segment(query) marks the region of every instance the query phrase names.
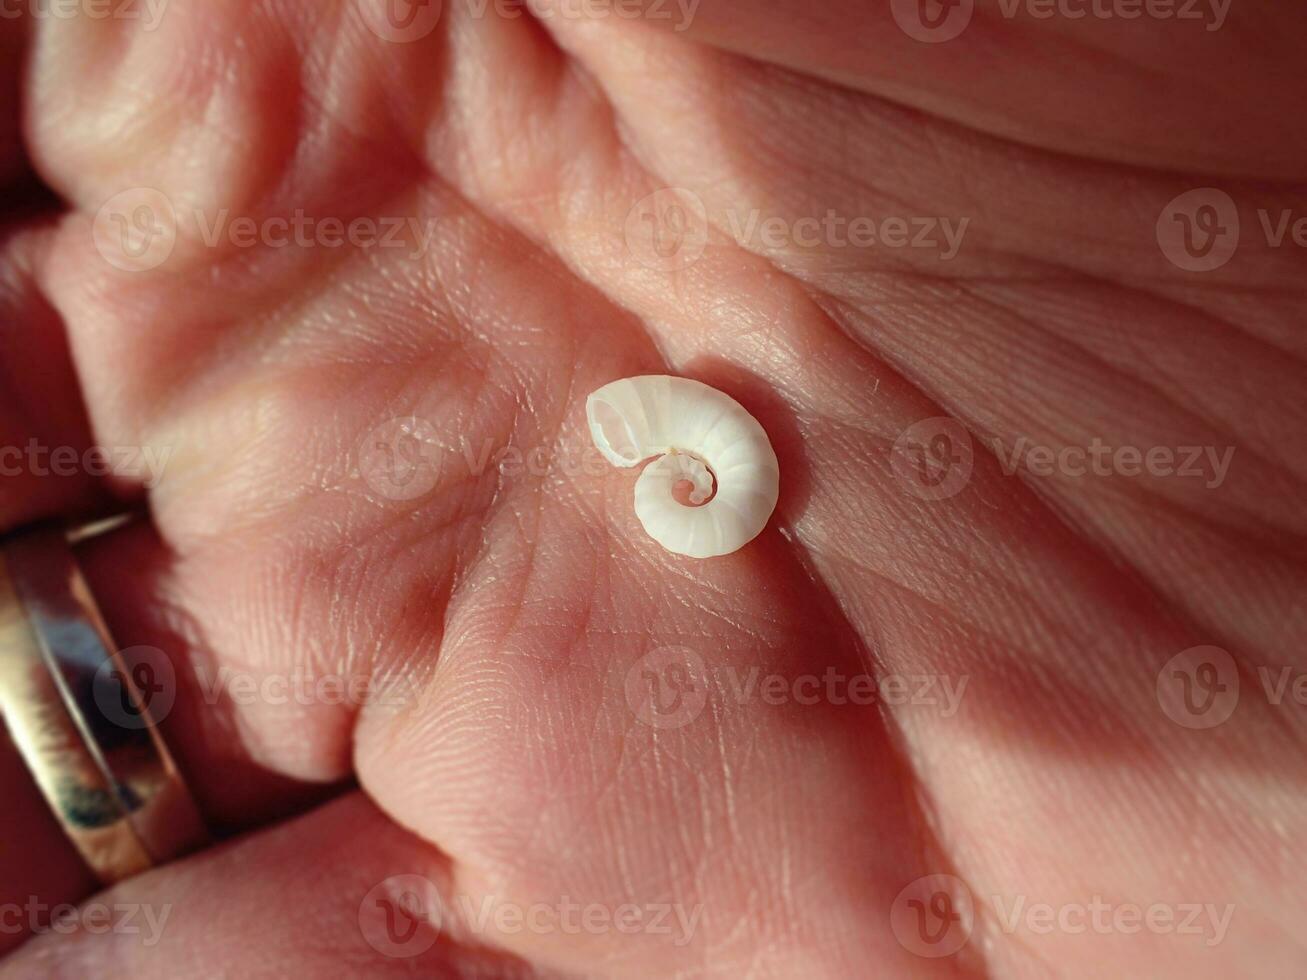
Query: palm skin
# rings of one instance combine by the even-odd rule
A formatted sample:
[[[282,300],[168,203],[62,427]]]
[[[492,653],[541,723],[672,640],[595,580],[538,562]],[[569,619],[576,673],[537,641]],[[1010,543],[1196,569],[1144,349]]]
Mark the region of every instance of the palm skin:
[[[41,935],[0,963],[0,975],[87,966],[138,976],[334,974],[670,976],[1293,975],[1304,959],[1293,931],[1307,897],[1291,856],[1303,836],[1301,704],[1267,698],[1257,668],[1303,668],[1303,252],[1253,235],[1256,209],[1305,213],[1302,128],[1276,127],[1307,90],[1288,45],[1305,16],[1267,3],[1238,7],[1217,33],[1173,22],[1006,21],[983,3],[966,35],[941,46],[912,41],[879,6],[705,3],[684,33],[655,20],[481,15],[448,1],[434,30],[409,44],[380,38],[372,6],[224,1],[168,10],[153,33],[119,21],[8,21],[31,166],[67,203],[59,217],[14,216],[5,235],[5,441],[164,447],[172,454],[159,485],[25,476],[7,485],[5,524],[90,509],[107,494],[148,502],[156,530],[124,529],[88,547],[85,561],[120,643],[162,647],[177,665],[180,703],[164,723],[214,824],[249,834],[116,887],[110,900],[172,906],[157,946],[132,935]],[[575,464],[588,447],[583,398],[606,380],[643,373],[684,373],[728,390],[760,418],[781,458],[782,499],[769,530],[735,555],[700,563],[661,552],[634,521],[631,473]],[[1235,446],[1227,479],[1006,474],[1001,458],[1023,439],[1038,445]],[[796,220],[827,214],[969,217],[960,250],[733,241],[752,215]],[[208,244],[194,214],[286,219],[299,211],[324,219],[411,218],[434,235],[425,249]],[[1178,270],[1157,247],[1156,217],[1182,191],[1219,186],[1239,203],[1246,228],[1234,260],[1208,274]],[[1180,725],[1159,705],[1158,674],[1180,652],[1207,643],[1229,650],[1243,684],[1237,712],[1211,729]],[[1234,905],[1224,933],[1003,927],[1014,903],[1082,906]],[[467,915],[493,906],[667,904],[700,914],[692,934],[502,928]],[[162,192],[179,214],[176,247],[152,269],[117,269],[96,244],[105,202],[138,187]],[[895,441],[916,421],[946,414],[971,430],[974,469],[957,493],[925,500],[894,465]],[[412,957],[379,954],[360,908],[391,875],[428,878],[442,906],[436,941]],[[767,698],[735,687],[752,676],[946,678],[967,685],[955,712],[915,698]],[[975,904],[964,946],[938,959],[891,927],[924,875],[961,879]],[[348,676],[394,696],[347,701],[202,696],[223,670],[252,678]],[[664,188],[684,188],[713,224],[700,256],[668,251],[694,207],[652,243],[639,238],[645,211],[667,215]],[[702,703],[675,724],[650,724],[640,698],[695,690]],[[251,826],[304,802],[307,783],[340,796],[279,826]],[[422,491],[385,483],[416,459]]]

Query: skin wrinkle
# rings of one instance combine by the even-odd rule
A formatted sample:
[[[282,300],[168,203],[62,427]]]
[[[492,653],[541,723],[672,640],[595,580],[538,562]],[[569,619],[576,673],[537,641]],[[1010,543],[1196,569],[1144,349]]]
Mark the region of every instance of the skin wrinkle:
[[[1180,501],[1163,498],[1144,484],[1132,480],[1132,491],[1137,494],[1156,497],[1173,507],[1180,507],[1193,518],[1209,524],[1217,519],[1212,516],[1192,509]],[[1049,507],[1050,499],[1063,500],[1048,485],[1047,481],[1036,481],[1022,480],[1025,484],[1052,514],[1065,524],[1060,511]],[[963,406],[959,403],[949,404],[950,399],[945,399],[941,405],[951,416],[964,418],[970,430],[976,435],[972,420],[968,418]],[[939,398],[940,387],[928,385],[922,378],[915,378],[909,375],[908,379],[917,389]],[[1152,592],[1160,597],[1163,593],[1158,590],[1159,582],[1152,576],[1136,566],[1132,570],[1144,581],[1149,582]],[[1194,610],[1185,606],[1177,606],[1175,611],[1184,613],[1186,618],[1201,621],[1202,617],[1194,617]],[[1277,534],[1281,535],[1285,533],[1283,529],[1268,526],[1263,529],[1268,539]],[[1217,523],[1227,535],[1238,529],[1229,525]],[[1100,539],[1095,542],[1095,547],[1101,550],[1108,544]],[[1082,529],[1066,523],[1069,530],[1075,533],[1080,533]],[[987,441],[977,436],[981,446],[988,448]],[[827,297],[831,302],[842,303],[837,297]],[[1167,598],[1168,603],[1175,605],[1175,598]],[[1066,503],[1070,503],[1075,498],[1066,498]],[[1117,556],[1116,561],[1122,560],[1125,556]],[[1114,553],[1105,551],[1103,555],[1109,555]],[[1283,545],[1277,545],[1275,550],[1279,550]],[[937,388],[936,392],[932,393],[932,388]],[[896,364],[896,370],[901,368]],[[1109,557],[1109,561],[1115,560]]]
[[[1227,438],[1233,445],[1233,434],[1226,421],[1203,412],[1194,405],[1182,403],[1177,396],[1172,394],[1162,385],[1107,361],[1099,354],[1083,344],[1076,344],[1071,338],[1060,335],[1051,335],[1045,332],[1044,336],[1049,336],[1082,354],[1094,364],[1111,375],[1123,378],[1152,393],[1161,401]],[[962,289],[970,296],[988,307],[998,310],[1035,331],[1039,329],[1034,321],[1002,304],[979,295],[963,285]],[[1296,480],[1302,486],[1307,487],[1307,483],[1291,471],[1285,469],[1254,448],[1246,448],[1246,452],[1252,454],[1262,462]],[[926,390],[922,379],[911,379],[918,388]],[[1143,492],[1157,493],[1146,484],[1139,483]],[[1244,517],[1255,518],[1254,514],[1245,511]]]
[[[1023,474],[1022,481],[1055,514],[1069,531],[1084,540],[1089,532],[1094,531],[1100,536],[1096,547],[1108,561],[1119,567],[1128,567],[1132,573],[1148,584],[1153,594],[1166,603],[1172,614],[1191,626],[1194,635],[1203,635],[1216,645],[1228,646],[1238,659],[1237,649],[1240,645],[1220,624],[1218,619],[1203,612],[1209,606],[1196,596],[1197,605],[1179,600],[1174,589],[1165,589],[1166,581],[1127,558],[1121,543],[1102,537],[1105,521],[1094,517],[1087,508],[1076,508],[1074,498],[1049,493],[1044,479],[1030,479]],[[1230,549],[1240,548],[1235,536],[1236,529],[1222,523],[1210,515],[1156,495],[1122,487],[1117,491],[1120,496],[1160,513],[1164,506],[1177,509],[1193,523],[1205,526],[1228,542]],[[1294,556],[1294,549],[1273,539],[1273,530],[1267,530],[1268,539],[1259,545],[1260,552],[1268,551],[1288,564]]]
[[[915,582],[891,578],[879,567],[840,546],[844,538],[824,540],[818,532],[800,536],[803,545],[819,557],[834,555],[844,558],[872,577],[907,590],[932,605],[937,613],[945,613],[944,607],[936,605],[942,600],[931,596],[927,588],[939,595],[947,591],[941,584],[937,575]],[[1023,631],[1025,640],[1033,645],[1024,651],[1032,655],[1036,652],[1038,640],[1055,638],[1058,646],[1067,646],[1075,641],[1072,635],[1059,635],[1056,620],[1042,614],[1043,607],[1029,592],[1026,583],[1010,577],[1000,577],[990,574],[990,588],[1002,589],[1011,606],[1026,611],[1032,628]],[[967,557],[964,552],[940,554],[936,545],[930,552],[903,563],[906,569],[918,568],[923,572],[952,565],[966,565]],[[969,620],[966,624],[983,632],[990,628]],[[947,579],[944,586],[956,585],[955,579]],[[1009,636],[1009,643],[1020,641],[1018,636]],[[1005,620],[1005,625],[1012,627],[1012,620]],[[1032,662],[1038,661],[1038,657],[1032,657]]]
[[[955,280],[950,282],[951,286],[979,301],[1010,315],[1015,315],[1034,329],[1038,329],[1036,324],[1016,314],[1008,307],[986,298],[970,288],[965,280]],[[820,300],[815,300],[822,309],[829,309],[828,304],[841,311],[849,311],[849,302],[837,294],[823,290],[819,287],[814,287],[820,295]],[[870,346],[866,339],[845,329],[840,330],[851,342],[877,358],[884,360],[886,356],[884,351]],[[924,379],[907,374],[902,374],[904,367],[901,363],[894,363],[898,359],[890,358],[896,369],[911,383],[919,389],[925,391]],[[1141,383],[1147,385],[1162,397],[1178,407],[1183,407],[1175,397],[1168,394],[1155,386],[1136,378]],[[1083,351],[1105,367],[1121,372],[1081,345],[1077,345],[1077,349]],[[1219,430],[1224,427],[1216,424],[1216,419],[1200,415],[1208,424]],[[833,325],[842,326],[840,316],[831,316]],[[1252,341],[1265,344],[1264,340],[1253,335],[1245,334]],[[858,309],[856,316],[866,318],[867,314]],[[1292,353],[1271,348],[1277,352],[1293,357]],[[1095,277],[1090,281],[1106,285]],[[1164,298],[1151,293],[1145,293],[1154,298]],[[1263,461],[1270,463],[1267,458],[1259,454]],[[1218,324],[1225,321],[1217,320]]]
[[[1217,536],[1228,539],[1229,549],[1250,551],[1235,540],[1235,529],[1221,523],[1210,515],[1187,508],[1153,495],[1135,495],[1134,501],[1142,507],[1159,513],[1166,507],[1179,510],[1192,523],[1201,525]],[[1270,557],[1280,560],[1283,565],[1289,566],[1299,552],[1290,545],[1282,544],[1284,537],[1297,537],[1283,530],[1279,541],[1269,536],[1274,532],[1268,530],[1268,539],[1257,542],[1257,551],[1272,553]],[[1102,544],[1103,551],[1116,565],[1128,565],[1157,591],[1159,596],[1166,596],[1160,589],[1164,583],[1133,565],[1113,542],[1105,540]],[[1058,498],[1058,503],[1066,506],[1066,513],[1061,514],[1063,522],[1072,533],[1082,536],[1087,530],[1076,525],[1090,522],[1089,516],[1085,510],[1071,511],[1069,500]],[[1207,631],[1220,628],[1213,622],[1205,622],[1209,618],[1198,615],[1198,610],[1187,605],[1172,605],[1173,613],[1195,623],[1201,623]],[[1040,492],[1040,480],[1022,480],[1036,493]],[[1104,521],[1095,522],[1101,527]]]
[[[967,127],[960,123],[950,121],[949,125],[955,128],[958,135],[982,143],[987,147],[998,149],[1006,147],[1003,140]],[[1096,282],[1105,282],[1098,275],[1084,270],[1076,270],[1057,262],[1050,263],[1045,256],[1022,255],[1024,259],[1055,268],[1064,268],[1074,276],[1087,277]],[[1124,164],[1093,161],[1089,173],[1097,173],[1104,170],[1117,173],[1127,172],[1132,176],[1138,171]],[[1080,166],[1085,166],[1091,163],[1082,158],[1045,150],[1045,156],[1060,157]],[[924,138],[933,142],[938,146],[941,136],[937,129],[922,126],[919,131],[925,134]],[[901,106],[875,98],[876,107],[885,111],[905,112]],[[854,104],[849,109],[862,109],[865,115],[875,118],[865,107]],[[1172,171],[1158,170],[1156,176],[1173,177]],[[888,193],[881,188],[869,185],[882,196]],[[904,204],[903,200],[890,196],[891,203]],[[980,211],[973,203],[967,208],[971,212]],[[956,278],[948,278],[951,284],[961,281]],[[942,160],[943,154],[937,150],[936,157]],[[962,168],[961,174],[965,179],[966,169]],[[767,257],[765,253],[754,252],[763,257]],[[1114,281],[1111,285],[1121,285]],[[918,209],[905,209],[912,212]]]
[[[992,115],[992,111],[980,98],[968,98],[965,91],[954,89],[946,93],[959,108],[947,113],[928,107],[927,103],[935,102],[934,93],[896,84],[892,72],[874,77],[877,87],[863,87],[858,84],[865,77],[859,73],[823,71],[823,66],[817,63],[795,59],[779,60],[779,52],[770,52],[771,60],[759,61],[757,56],[737,45],[731,45],[734,36],[728,34],[706,38],[702,41],[723,52],[745,59],[795,72],[814,81],[821,80],[830,86],[886,101],[896,106],[906,106],[924,115],[958,125],[966,125],[965,121]],[[1129,62],[1114,56],[1116,64],[1127,65],[1144,77],[1140,81],[1171,84],[1172,79],[1154,66],[1143,62]],[[1091,45],[1079,38],[1072,39],[1062,36],[1057,40],[1073,47],[1078,45],[1097,54],[1117,55],[1112,49],[1103,45]],[[1022,141],[1016,134],[1008,134],[1005,138],[1045,152],[1059,152],[1039,143]],[[1025,121],[1017,116],[1003,120],[1009,126],[1019,126]],[[921,104],[911,104],[903,100],[915,95]],[[1048,60],[1055,63],[1060,60],[1052,55]],[[1120,163],[1109,158],[1102,158],[1109,163]],[[1122,148],[1130,148],[1130,144],[1122,144]],[[892,99],[891,92],[900,96]]]
[[[963,618],[960,614],[902,582],[890,578],[872,566],[861,564],[855,556],[816,549],[812,553],[828,562],[852,564],[867,576],[877,580],[894,591],[903,594],[917,604],[925,606],[930,610],[930,621],[957,628],[957,634],[990,641],[994,647],[1011,649],[1016,656],[1011,657],[1011,663],[1020,662],[1021,667],[1033,673],[1047,691],[1051,691],[1057,686],[1050,682],[1052,677],[1049,667],[1033,648],[1014,647],[1013,641],[991,632],[990,628],[975,621]],[[876,657],[874,664],[882,669],[891,666],[883,657]],[[1002,665],[1009,670],[1012,663]]]

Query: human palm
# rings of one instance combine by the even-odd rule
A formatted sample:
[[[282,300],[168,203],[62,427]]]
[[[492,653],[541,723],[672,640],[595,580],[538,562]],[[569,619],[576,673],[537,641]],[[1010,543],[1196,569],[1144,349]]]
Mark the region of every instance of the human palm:
[[[148,502],[152,518],[89,543],[84,562],[119,643],[166,650],[179,688],[163,727],[214,827],[249,833],[118,886],[110,900],[171,909],[158,944],[121,934],[41,935],[0,964],[0,975],[90,963],[117,976],[444,973],[634,976],[1186,975],[1292,975],[1303,960],[1292,930],[1307,901],[1292,855],[1307,826],[1299,776],[1304,712],[1291,680],[1304,665],[1302,248],[1263,240],[1256,212],[1307,214],[1300,176],[1307,137],[1289,116],[1307,91],[1290,46],[1307,16],[1269,3],[1238,5],[1218,32],[1175,21],[1011,20],[984,4],[962,37],[934,46],[907,37],[886,5],[704,2],[684,32],[676,19],[487,13],[451,0],[420,38],[384,39],[383,4],[213,1],[167,9],[153,32],[132,21],[0,20],[25,118],[26,157],[63,200],[59,214],[15,213],[4,231],[1,437],[7,445],[146,447],[169,454],[162,480],[16,475],[0,504],[5,525],[101,509],[110,495]],[[633,517],[631,473],[597,464],[583,418],[585,395],[611,379],[647,373],[690,375],[732,394],[763,423],[781,460],[781,502],[767,531],[732,556],[697,562],[661,551]],[[1211,186],[1231,196],[1244,226],[1234,257],[1206,273],[1179,269],[1157,219],[1180,193]],[[1105,446],[1212,450],[1202,477],[1117,462],[1101,473],[1018,453]],[[14,895],[72,889],[75,872],[32,868],[5,887]],[[1238,703],[1219,725],[1193,707],[1235,682]],[[1121,907],[1170,909],[1176,925],[1130,928]],[[0,169],[24,187],[16,135]],[[1283,699],[1262,682],[1290,668]],[[1047,904],[1051,929],[1026,913]]]

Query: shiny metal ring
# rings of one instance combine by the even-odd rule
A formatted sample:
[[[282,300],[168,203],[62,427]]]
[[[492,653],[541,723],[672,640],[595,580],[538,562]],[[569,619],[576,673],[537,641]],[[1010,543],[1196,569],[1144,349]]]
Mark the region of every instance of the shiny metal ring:
[[[111,640],[63,531],[49,527],[24,532],[0,542],[0,712],[13,740],[68,837],[102,883],[109,885],[206,845],[209,838],[202,819],[158,730],[137,682]],[[105,682],[117,685],[119,705],[129,713],[107,712],[102,708]]]

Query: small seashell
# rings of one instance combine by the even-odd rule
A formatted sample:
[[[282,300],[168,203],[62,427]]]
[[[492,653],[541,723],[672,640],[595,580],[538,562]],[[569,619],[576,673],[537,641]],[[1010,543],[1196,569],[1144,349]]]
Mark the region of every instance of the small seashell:
[[[700,559],[734,552],[758,535],[767,523],[779,498],[779,464],[764,429],[739,403],[722,392],[694,380],[668,376],[640,376],[611,382],[588,396],[586,409],[592,439],[602,455],[617,467],[631,467],[656,456],[640,475],[635,486],[635,513],[648,534],[668,551]],[[676,501],[673,491],[679,481],[691,482],[690,507]]]

